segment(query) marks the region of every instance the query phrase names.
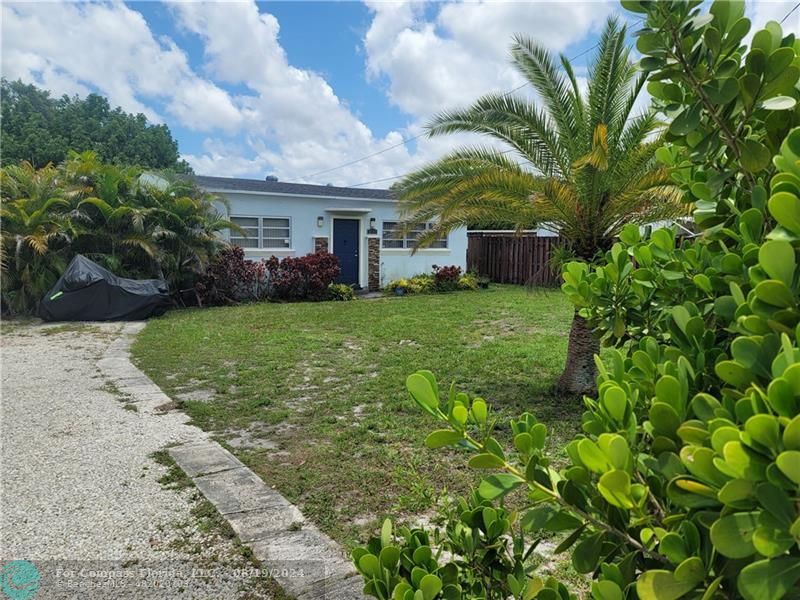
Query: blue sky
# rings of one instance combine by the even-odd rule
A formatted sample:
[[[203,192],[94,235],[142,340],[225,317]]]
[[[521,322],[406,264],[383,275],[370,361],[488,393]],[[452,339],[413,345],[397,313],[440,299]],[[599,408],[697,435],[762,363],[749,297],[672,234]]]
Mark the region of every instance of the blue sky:
[[[166,122],[179,142],[181,154],[202,174],[253,177],[275,174],[283,180],[348,185],[377,180],[376,187],[390,186],[394,177],[436,158],[460,144],[475,142],[467,136],[400,141],[417,135],[435,112],[467,104],[482,93],[510,90],[524,82],[508,63],[510,35],[521,31],[555,51],[575,56],[592,47],[607,17],[620,11],[617,2],[381,2],[369,0],[362,2],[255,2],[2,3],[2,75],[38,84],[58,95],[100,92],[125,110],[144,113],[154,122]],[[747,12],[758,25],[787,14],[794,2],[753,2]],[[333,168],[398,144],[396,148],[342,168]],[[591,52],[576,61],[579,76],[583,76]],[[800,10],[784,25],[798,32]]]

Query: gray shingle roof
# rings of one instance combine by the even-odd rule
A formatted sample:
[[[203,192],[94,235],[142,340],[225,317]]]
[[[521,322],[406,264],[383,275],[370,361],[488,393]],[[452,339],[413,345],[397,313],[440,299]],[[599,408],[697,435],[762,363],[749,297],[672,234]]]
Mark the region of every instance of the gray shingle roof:
[[[393,199],[391,190],[315,185],[250,179],[204,176],[194,176],[194,180],[199,186],[210,189],[236,191],[317,196],[358,198],[356,199]]]

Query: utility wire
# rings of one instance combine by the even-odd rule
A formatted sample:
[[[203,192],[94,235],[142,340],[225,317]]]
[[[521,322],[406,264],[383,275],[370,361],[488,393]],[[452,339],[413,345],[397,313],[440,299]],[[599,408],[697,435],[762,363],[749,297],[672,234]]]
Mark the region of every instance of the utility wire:
[[[383,178],[360,183],[346,186],[348,187],[359,187],[376,183],[397,179],[404,177],[409,173],[404,173],[406,174],[402,174]],[[508,149],[498,153],[502,155],[515,151],[513,147],[512,149]]]
[[[337,166],[313,173],[301,178],[306,180],[344,168],[382,154],[428,135],[424,132],[409,138],[405,138],[397,143],[375,152],[347,162]],[[599,47],[600,41],[574,56],[568,59],[571,63]],[[506,97],[530,85],[530,82],[526,82],[501,95]],[[400,178],[402,175],[385,178],[355,185],[349,187],[356,187],[370,183],[376,183],[387,180]],[[645,19],[639,19],[636,23],[641,23]]]
[[[798,2],[783,18],[780,22],[780,24],[783,24],[789,16],[799,8],[800,8],[800,2]]]
[[[324,173],[357,163],[370,157],[384,152],[426,135],[423,133],[374,154],[366,156],[346,164],[321,172]],[[347,187],[358,187],[405,177],[406,174],[397,175],[351,185]],[[571,63],[599,46],[599,42],[574,57],[568,59]],[[800,1],[781,19],[780,24],[783,24],[790,15],[800,8]],[[502,95],[507,96],[530,84],[527,82]],[[501,154],[503,154],[511,151],[509,149]],[[645,19],[639,19],[640,24]]]
[[[328,169],[314,173],[302,178],[304,179],[308,179],[343,168],[384,153],[393,149],[404,145],[410,142],[425,136],[428,132],[424,132],[409,138],[405,138],[401,141],[395,144],[381,150]],[[529,82],[526,82],[521,85],[503,94],[504,97],[512,94],[529,85]]]

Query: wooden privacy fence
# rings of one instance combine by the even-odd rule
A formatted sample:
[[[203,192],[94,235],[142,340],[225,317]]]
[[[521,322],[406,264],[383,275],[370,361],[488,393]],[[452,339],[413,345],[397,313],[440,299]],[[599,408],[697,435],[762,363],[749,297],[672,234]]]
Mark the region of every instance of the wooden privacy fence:
[[[559,286],[561,282],[560,274],[550,268],[550,259],[555,249],[563,243],[560,237],[551,237],[537,236],[536,232],[524,232],[520,234],[510,231],[469,231],[468,235],[467,268],[498,283],[523,284],[546,287]]]

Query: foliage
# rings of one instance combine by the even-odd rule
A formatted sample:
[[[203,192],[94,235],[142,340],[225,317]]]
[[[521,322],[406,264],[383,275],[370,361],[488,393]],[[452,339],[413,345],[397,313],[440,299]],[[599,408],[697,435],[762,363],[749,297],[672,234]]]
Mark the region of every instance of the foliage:
[[[336,301],[351,301],[355,299],[353,288],[347,284],[333,283],[328,286],[328,290],[326,295],[326,299]]]
[[[402,528],[395,534],[390,520],[384,521],[380,537],[372,537],[366,547],[356,548],[351,555],[358,570],[366,582],[364,593],[377,598],[405,600],[444,598],[451,599],[470,597],[503,600],[546,588],[551,598],[567,600],[576,596],[570,595],[565,586],[553,579],[526,578],[524,564],[536,547],[536,543],[527,544],[515,513],[498,506],[475,493],[449,504],[442,512],[447,524],[444,530],[437,529],[430,533],[420,528]]]
[[[700,237],[678,243],[670,230],[659,230],[643,240],[636,225],[625,228],[597,267],[574,262],[566,266],[564,290],[612,348],[600,362],[597,395],[585,398],[581,435],[565,446],[569,462],[557,472],[545,458],[547,428],[529,414],[511,422],[513,448],[504,448],[494,436],[486,402],[454,391],[442,393],[431,373],[423,370],[408,377],[407,388],[418,405],[445,426],[427,436],[428,447],[455,445],[472,450],[471,467],[496,471],[483,479],[477,491],[482,499],[499,502],[517,489],[527,493],[520,519],[524,532],[565,532],[557,551],[570,551],[574,569],[591,575],[594,599],[741,598],[763,600],[797,597],[800,578],[800,347],[800,273],[797,268],[797,250],[800,245],[800,137],[797,82],[800,75],[799,43],[773,22],[754,35],[749,53],[741,44],[750,27],[742,3],[718,1],[703,15],[699,2],[625,2],[625,6],[646,16],[637,44],[658,107],[673,119],[659,157],[694,206]],[[554,598],[550,591],[515,594],[519,598]]]
[[[457,290],[461,274],[461,268],[455,265],[449,266],[443,266],[433,265],[432,268],[433,272],[434,284],[437,290],[443,292]]]
[[[657,136],[660,125],[652,113],[634,115],[635,101],[646,77],[637,74],[625,43],[626,29],[611,19],[606,26],[591,68],[588,92],[583,92],[567,57],[554,58],[544,46],[519,35],[511,47],[514,66],[541,98],[540,104],[509,94],[490,94],[479,99],[468,108],[441,113],[429,125],[430,136],[466,132],[483,134],[508,146],[507,152],[485,147],[464,147],[404,178],[394,186],[408,223],[434,222],[435,226],[417,240],[422,247],[457,227],[505,222],[515,229],[531,229],[544,222],[558,231],[580,258],[591,259],[597,251],[609,248],[614,237],[626,222],[646,223],[673,216],[682,212],[666,169],[655,164],[654,154],[661,144]]]
[[[511,223],[517,231],[544,225],[558,233],[577,258],[590,261],[609,249],[625,223],[645,224],[681,215],[686,211],[667,168],[656,163],[655,153],[662,145],[663,127],[652,111],[635,115],[636,100],[646,81],[646,73],[638,73],[625,42],[626,28],[611,18],[605,26],[589,74],[588,89],[583,92],[570,62],[563,54],[557,59],[542,45],[518,35],[511,49],[514,66],[529,83],[541,101],[535,102],[509,94],[491,94],[478,99],[470,108],[442,113],[429,126],[430,135],[471,132],[486,135],[509,147],[504,151],[486,147],[465,147],[407,176],[394,186],[407,223],[435,222],[417,241],[423,246],[453,229],[483,223]],[[570,333],[570,348],[558,389],[575,395],[592,390],[595,373],[592,357],[598,347],[577,314]]]
[[[388,293],[394,293],[397,288],[401,289],[410,294],[423,294],[435,292],[435,282],[432,274],[428,273],[424,273],[408,278],[402,278],[391,281],[384,286],[384,291]]]
[[[457,289],[464,290],[477,290],[485,283],[489,283],[482,280],[475,272],[469,272],[459,276],[457,284]]]
[[[269,278],[269,298],[276,300],[287,301],[310,300],[325,300],[329,287],[341,273],[337,256],[327,252],[318,252],[301,257],[286,257],[282,259],[272,256],[264,262]]]
[[[69,260],[77,253],[83,254],[121,276],[165,278],[174,292],[192,288],[196,278],[222,243],[216,233],[231,226],[218,212],[218,199],[205,193],[188,181],[142,176],[141,169],[103,164],[93,152],[70,153],[69,159],[57,167],[49,165],[37,170],[29,163],[4,167],[0,173],[2,188],[2,310],[18,313],[35,311],[38,301],[55,282]]]
[[[179,158],[178,147],[167,125],[150,125],[144,115],[127,113],[118,107],[112,110],[106,98],[92,93],[84,98],[64,96],[58,99],[51,98],[48,91],[17,81],[8,81],[4,79],[0,82],[0,94],[2,98],[2,118],[0,122],[3,143],[2,164],[7,165],[27,161],[37,168],[45,167],[48,163],[58,164],[67,159],[71,149],[80,152],[93,150],[102,161],[116,164],[135,165],[156,169],[166,169],[184,173],[191,172],[189,164]]]
[[[462,274],[461,268],[455,265],[447,266],[432,265],[432,272],[419,274],[409,278],[402,278],[391,281],[384,286],[385,293],[394,294],[396,289],[400,289],[409,294],[423,294],[454,291],[459,290],[475,290],[481,287],[482,281],[475,273]]]
[[[229,246],[221,250],[214,256],[203,274],[195,284],[198,302],[202,306],[235,304],[240,302],[257,301],[265,298],[268,290],[266,265],[261,261],[250,261],[245,258],[244,250],[237,246]]]

